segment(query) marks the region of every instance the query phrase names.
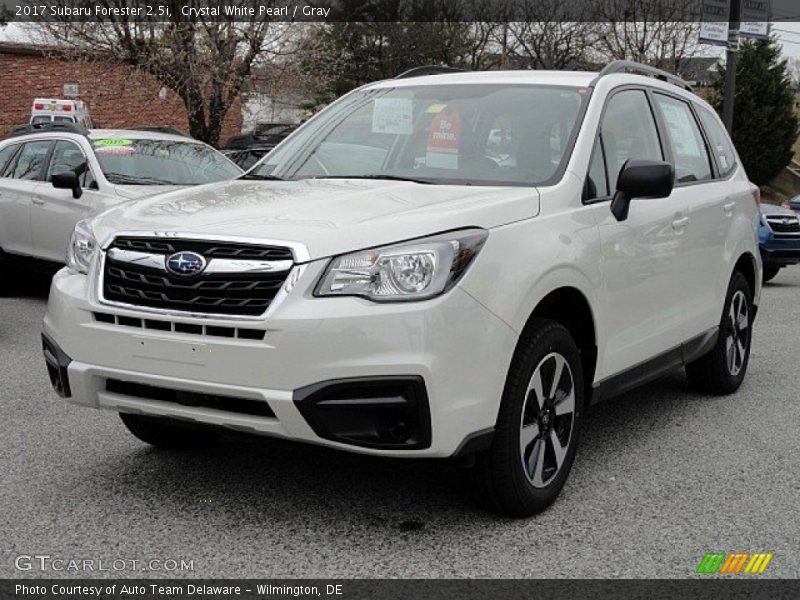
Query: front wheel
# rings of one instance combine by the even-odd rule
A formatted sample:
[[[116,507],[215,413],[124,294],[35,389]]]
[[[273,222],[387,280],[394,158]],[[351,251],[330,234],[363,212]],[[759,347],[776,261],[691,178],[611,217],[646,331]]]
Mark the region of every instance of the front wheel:
[[[727,395],[736,391],[744,379],[749,361],[753,312],[752,305],[752,292],[746,278],[738,272],[733,275],[730,282],[716,344],[710,352],[698,359],[686,365],[686,372],[690,383],[698,392],[715,395]]]
[[[120,413],[120,418],[128,430],[138,439],[148,444],[165,449],[179,449],[205,446],[214,442],[219,436],[218,432],[211,430],[195,428],[177,421],[166,419],[126,413]]]
[[[577,448],[583,404],[583,376],[579,350],[569,332],[555,321],[537,319],[529,325],[521,340],[510,368],[500,408],[493,442],[490,449],[478,456],[471,474],[479,502],[491,510],[513,517],[527,517],[540,512],[549,506],[559,494],[569,474]]]

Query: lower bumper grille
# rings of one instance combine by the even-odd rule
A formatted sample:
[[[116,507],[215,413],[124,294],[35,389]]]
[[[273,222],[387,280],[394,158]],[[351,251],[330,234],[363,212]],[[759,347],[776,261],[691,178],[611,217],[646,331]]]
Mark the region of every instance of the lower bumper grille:
[[[276,417],[266,401],[189,392],[113,379],[107,379],[106,384],[106,391],[122,395],[177,404],[183,406],[207,408],[226,412],[271,418]]]

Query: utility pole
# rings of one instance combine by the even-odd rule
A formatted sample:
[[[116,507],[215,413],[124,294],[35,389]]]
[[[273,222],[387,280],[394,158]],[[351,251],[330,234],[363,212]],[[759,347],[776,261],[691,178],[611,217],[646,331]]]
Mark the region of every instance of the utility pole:
[[[502,41],[500,63],[500,69],[506,69],[508,66],[508,23],[504,23],[502,32]]]
[[[726,54],[726,73],[723,104],[723,119],[725,126],[729,133],[732,133],[736,86],[736,71],[737,55],[739,47],[740,8],[741,0],[730,0],[729,25],[729,42]]]

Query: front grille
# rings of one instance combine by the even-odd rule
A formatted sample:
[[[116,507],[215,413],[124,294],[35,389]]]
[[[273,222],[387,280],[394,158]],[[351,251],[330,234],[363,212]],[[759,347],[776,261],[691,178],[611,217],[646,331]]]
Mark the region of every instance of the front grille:
[[[107,379],[105,389],[109,392],[127,396],[176,404],[188,407],[204,408],[234,413],[270,418],[276,418],[274,413],[267,402],[259,400],[190,392],[113,379]]]
[[[287,275],[288,271],[255,273],[204,273],[190,277],[176,275],[168,271],[141,264],[119,261],[107,254],[103,274],[103,296],[108,301],[159,309],[207,314],[216,314],[236,316],[257,316],[264,313],[280,289]],[[166,257],[177,252],[191,251],[201,255],[211,264],[215,258],[233,260],[292,260],[290,248],[211,241],[123,237],[115,240],[109,248],[160,255]]]
[[[800,233],[800,222],[797,218],[789,217],[788,219],[780,218],[772,219],[767,217],[767,223],[774,233]]]
[[[203,255],[206,259],[219,258],[253,259],[266,260],[293,260],[291,248],[272,246],[260,246],[238,243],[191,240],[184,240],[138,237],[117,237],[111,246],[115,248],[168,255],[182,251],[196,252]]]

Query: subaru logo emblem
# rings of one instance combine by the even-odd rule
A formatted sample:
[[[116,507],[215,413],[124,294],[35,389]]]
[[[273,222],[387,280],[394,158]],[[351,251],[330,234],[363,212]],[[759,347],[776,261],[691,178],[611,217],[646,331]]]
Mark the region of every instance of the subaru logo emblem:
[[[174,274],[185,276],[192,276],[201,273],[206,267],[207,263],[205,257],[193,252],[179,252],[169,256],[166,261],[167,270]]]

